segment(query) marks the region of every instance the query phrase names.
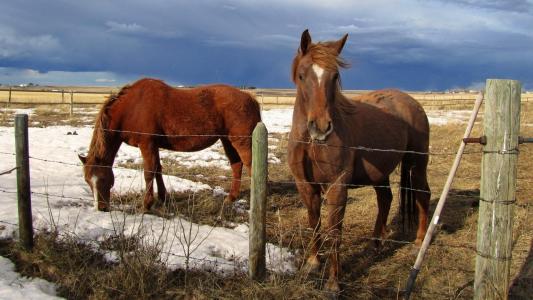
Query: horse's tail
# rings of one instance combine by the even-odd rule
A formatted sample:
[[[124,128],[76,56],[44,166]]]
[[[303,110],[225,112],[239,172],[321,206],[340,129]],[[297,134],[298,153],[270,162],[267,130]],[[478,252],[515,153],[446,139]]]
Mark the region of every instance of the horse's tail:
[[[259,103],[254,95],[250,94],[250,100],[252,108],[253,113],[254,115],[250,117],[255,118],[255,119],[258,123],[259,122],[262,120],[261,112],[262,113],[261,107]]]
[[[405,231],[406,223],[408,229],[412,228],[415,221],[416,211],[416,206],[412,184],[412,166],[409,161],[409,155],[405,155],[402,161],[401,166],[400,193],[400,212],[402,223],[402,227]]]

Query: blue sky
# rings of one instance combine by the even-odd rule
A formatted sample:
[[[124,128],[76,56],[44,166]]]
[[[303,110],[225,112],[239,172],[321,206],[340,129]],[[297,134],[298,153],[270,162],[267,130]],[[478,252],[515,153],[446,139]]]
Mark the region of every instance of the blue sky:
[[[533,0],[486,1],[470,0],[409,0],[395,1],[373,0],[330,0],[326,1],[280,0],[269,1],[249,0],[202,0],[190,1],[168,0],[98,0],[86,1],[58,0],[38,1],[19,0],[0,2],[0,84],[16,84],[26,82],[61,85],[121,85],[147,76],[160,78],[172,84],[195,85],[215,82],[271,88],[293,88],[289,75],[290,64],[297,49],[302,31],[309,28],[314,41],[337,39],[347,32],[349,37],[342,56],[353,66],[341,73],[344,89],[374,89],[392,87],[408,90],[441,90],[461,88],[479,89],[487,78],[503,78],[521,80],[525,89],[533,90]]]

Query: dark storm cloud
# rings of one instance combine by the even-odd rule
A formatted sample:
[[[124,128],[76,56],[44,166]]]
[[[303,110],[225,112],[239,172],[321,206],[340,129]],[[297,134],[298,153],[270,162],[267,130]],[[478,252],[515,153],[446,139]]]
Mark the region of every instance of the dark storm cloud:
[[[348,32],[349,39],[343,54],[354,66],[343,73],[344,87],[369,89],[388,86],[409,89],[442,89],[475,86],[488,77],[505,77],[522,80],[527,87],[533,88],[533,79],[529,71],[533,66],[533,36],[530,32],[533,20],[529,13],[531,1],[483,1],[465,0],[443,1],[352,1],[334,0],[323,3],[300,0],[282,1],[229,0],[225,1],[177,1],[173,0],[137,1],[70,1],[22,1],[3,3],[0,25],[0,82],[34,81],[97,84],[120,84],[144,76],[159,77],[176,84],[197,84],[215,82],[266,87],[290,87],[289,68],[303,30],[309,27],[314,40],[336,39]]]

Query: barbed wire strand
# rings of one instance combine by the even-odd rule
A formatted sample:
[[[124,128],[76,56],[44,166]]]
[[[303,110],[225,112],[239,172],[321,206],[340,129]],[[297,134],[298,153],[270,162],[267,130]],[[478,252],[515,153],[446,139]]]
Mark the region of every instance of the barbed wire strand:
[[[5,170],[6,171],[0,171],[0,176],[9,174],[11,173],[19,167],[13,167],[13,168]]]
[[[381,238],[361,236],[350,232],[344,231],[341,235],[345,237],[349,237],[371,241],[379,241],[385,243],[392,243],[404,245],[414,245],[415,243],[411,241],[390,239],[391,238]],[[40,196],[45,197],[50,197],[63,199],[76,200],[81,200],[90,204],[86,206],[92,208],[92,199],[89,197],[85,198],[77,197],[73,197],[62,195],[58,195],[47,193],[31,192],[32,195]],[[466,249],[474,251],[476,250],[475,245],[472,244],[456,245],[448,243],[441,243],[434,241],[431,246],[435,246],[447,248],[457,248]],[[309,231],[309,234],[312,234],[312,229],[296,230],[285,230],[283,234],[290,234],[299,235],[303,232]],[[16,194],[16,191],[8,191],[0,188],[0,192],[7,193]],[[276,225],[272,226],[276,228]],[[103,227],[100,228],[104,229]]]

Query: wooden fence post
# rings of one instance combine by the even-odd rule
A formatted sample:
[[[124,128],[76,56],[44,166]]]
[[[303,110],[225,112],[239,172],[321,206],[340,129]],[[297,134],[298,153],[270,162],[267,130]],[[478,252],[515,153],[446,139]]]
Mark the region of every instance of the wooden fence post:
[[[66,102],[64,100],[64,89],[62,89],[61,94],[61,100],[62,98],[61,103],[62,103]]]
[[[438,221],[445,204],[449,191],[451,187],[462,157],[466,144],[465,139],[470,137],[471,132],[474,126],[475,122],[477,116],[483,100],[483,95],[481,92],[476,100],[476,101],[461,143],[458,150],[453,164],[448,175],[447,179],[436,207],[422,244],[417,256],[415,263],[411,269],[406,285],[404,299],[409,299],[414,287],[415,281],[421,268],[422,262],[432,239],[434,232],[437,227]]]
[[[268,170],[267,161],[268,148],[267,129],[263,123],[259,122],[253,132],[252,139],[252,168],[250,210],[249,225],[250,223],[249,234],[249,278],[256,280],[262,280],[266,274],[266,260],[265,256],[266,234],[266,207],[267,185]]]
[[[507,299],[508,295],[511,257],[512,253],[512,232],[516,182],[519,128],[520,124],[521,85],[519,81],[488,79],[486,83],[486,97],[484,119],[484,132],[487,142],[483,149],[477,242],[476,267],[475,271],[474,294],[474,299]]]
[[[29,162],[28,131],[28,116],[25,114],[16,114],[15,119],[15,135],[17,178],[17,187],[19,227],[20,244],[25,249],[30,251],[33,247],[33,229],[32,222],[31,199],[30,181]]]
[[[8,104],[10,104],[12,99],[12,87],[9,88],[8,100]]]
[[[73,92],[71,89],[70,94],[70,118],[72,118],[73,114]]]

